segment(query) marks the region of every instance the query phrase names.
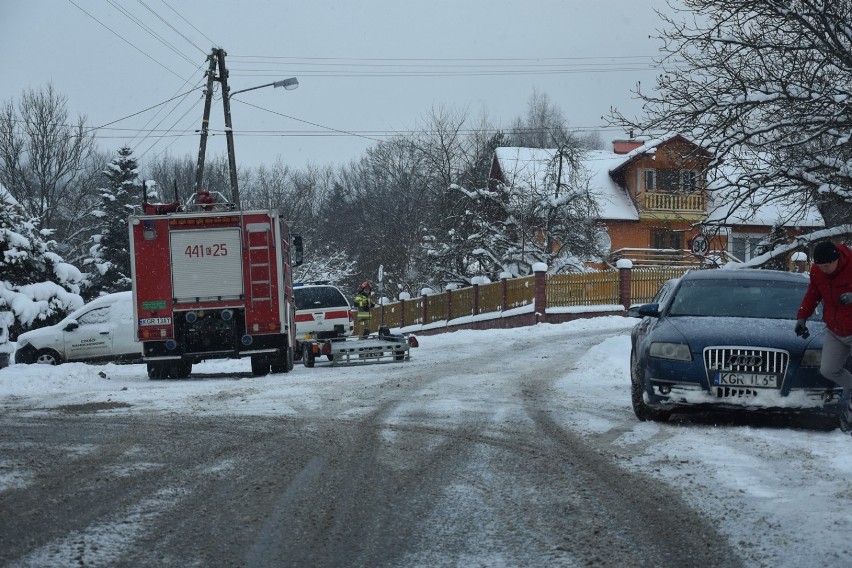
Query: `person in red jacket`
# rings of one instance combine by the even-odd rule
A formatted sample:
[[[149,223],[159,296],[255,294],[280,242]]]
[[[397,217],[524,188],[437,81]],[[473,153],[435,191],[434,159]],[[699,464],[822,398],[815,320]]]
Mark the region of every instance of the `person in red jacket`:
[[[820,372],[825,377],[843,388],[846,405],[841,413],[841,429],[846,432],[852,430],[852,374],[845,368],[845,364],[852,351],[852,250],[842,243],[835,244],[829,241],[822,241],[815,246],[813,257],[813,265],[810,271],[810,283],[797,313],[796,334],[806,338],[808,334],[806,323],[807,318],[811,316],[821,301],[823,305],[823,319],[827,327],[823,343]]]

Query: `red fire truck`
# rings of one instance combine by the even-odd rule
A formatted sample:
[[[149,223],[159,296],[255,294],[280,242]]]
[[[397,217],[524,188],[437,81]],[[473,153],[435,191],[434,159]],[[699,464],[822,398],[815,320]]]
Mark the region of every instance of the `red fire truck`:
[[[129,222],[136,338],[143,343],[142,353],[150,379],[184,378],[190,375],[193,364],[206,359],[251,357],[252,374],[258,376],[292,370],[296,343],[291,267],[301,263],[301,239],[294,237],[292,252],[288,226],[275,210],[239,211],[214,199],[206,192],[198,192],[186,207],[177,203],[162,205],[143,204],[143,214],[130,216]]]

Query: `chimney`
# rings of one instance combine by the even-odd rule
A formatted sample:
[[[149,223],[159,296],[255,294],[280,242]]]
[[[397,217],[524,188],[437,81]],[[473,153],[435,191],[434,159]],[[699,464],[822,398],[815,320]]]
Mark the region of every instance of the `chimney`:
[[[634,140],[632,138],[628,140],[617,139],[613,141],[613,152],[617,154],[626,154],[635,149],[643,145],[645,143],[640,141]]]

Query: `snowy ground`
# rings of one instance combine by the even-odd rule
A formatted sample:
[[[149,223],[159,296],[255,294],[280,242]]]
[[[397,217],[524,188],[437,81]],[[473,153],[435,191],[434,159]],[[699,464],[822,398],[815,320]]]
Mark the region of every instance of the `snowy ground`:
[[[837,429],[828,432],[759,422],[717,425],[704,420],[662,424],[637,422],[630,407],[628,368],[630,328],[637,320],[611,316],[556,325],[544,324],[521,330],[466,331],[424,337],[408,363],[342,368],[297,366],[292,373],[251,379],[248,361],[222,361],[197,364],[189,381],[148,381],[143,365],[103,365],[68,364],[57,367],[14,365],[0,371],[0,414],[36,415],[68,405],[99,405],[104,413],[171,413],[261,415],[284,415],[317,405],[322,396],[345,382],[368,391],[391,376],[405,377],[427,372],[430,363],[464,355],[484,357],[514,341],[519,333],[539,346],[515,360],[519,372],[532,370],[542,358],[558,355],[560,338],[580,332],[604,330],[614,333],[577,361],[567,361],[563,376],[555,377],[557,418],[564,428],[582,433],[624,466],[659,478],[661,500],[673,486],[684,493],[687,501],[706,513],[755,566],[852,566],[852,437]],[[25,483],[0,459],[0,491]],[[462,410],[463,401],[448,396],[439,403],[447,414]],[[347,411],[355,418],[368,410],[353,404]],[[481,393],[499,403],[501,393]]]

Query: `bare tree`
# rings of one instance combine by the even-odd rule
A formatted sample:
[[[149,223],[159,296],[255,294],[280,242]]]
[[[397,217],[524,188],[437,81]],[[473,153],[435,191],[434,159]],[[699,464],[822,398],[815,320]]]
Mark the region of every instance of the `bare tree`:
[[[140,180],[148,180],[156,182],[159,194],[159,199],[166,203],[175,200],[184,202],[188,199],[194,190],[197,161],[195,157],[189,155],[179,156],[173,156],[166,154],[154,162],[149,162],[145,168],[140,168]],[[137,201],[141,201],[143,196],[140,194]]]
[[[98,203],[97,178],[109,159],[95,150],[94,138],[84,116],[79,116],[72,125],[68,115],[66,98],[55,91],[51,84],[42,89],[24,91],[17,106],[12,99],[0,108],[0,181],[29,214],[40,219],[42,227],[53,232],[52,236],[60,245],[60,250],[72,263],[85,256],[85,245],[89,237],[83,220]]]
[[[566,145],[556,150],[523,148],[518,150],[518,166],[504,182],[493,181],[491,187],[471,190],[456,188],[476,203],[469,208],[469,224],[476,229],[469,239],[474,246],[481,265],[490,276],[497,277],[501,271],[518,275],[531,275],[533,263],[546,263],[554,273],[582,270],[584,261],[600,257],[599,244],[600,231],[597,225],[598,209],[590,188],[590,174],[583,165],[584,151]]]
[[[581,136],[571,130],[560,108],[551,102],[550,98],[547,94],[534,90],[528,101],[526,116],[517,118],[514,122],[508,136],[508,146],[535,148],[555,148],[563,146],[592,149],[600,144],[599,138],[594,134]]]
[[[849,223],[852,194],[852,105],[852,0],[680,0],[670,3],[671,15],[660,15],[663,20],[661,70],[654,92],[637,89],[636,93],[644,103],[642,117],[630,118],[613,109],[609,118],[613,124],[651,134],[676,130],[715,152],[716,160],[711,175],[712,186],[729,190],[732,200],[745,202],[762,190],[761,199],[799,207],[816,203],[828,223]]]

